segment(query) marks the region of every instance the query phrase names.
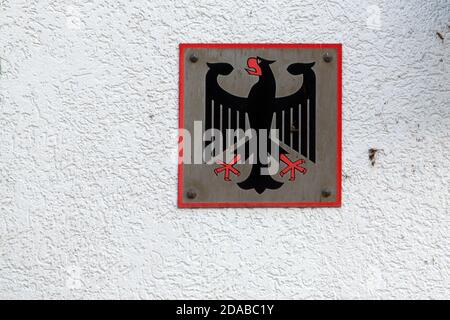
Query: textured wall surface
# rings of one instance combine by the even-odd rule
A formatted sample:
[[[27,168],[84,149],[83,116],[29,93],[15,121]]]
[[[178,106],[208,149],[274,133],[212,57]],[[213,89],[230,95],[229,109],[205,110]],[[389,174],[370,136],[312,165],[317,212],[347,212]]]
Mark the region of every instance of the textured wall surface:
[[[90,1],[0,0],[0,298],[450,298],[450,227],[449,192],[450,109],[449,40],[450,1],[285,1],[195,1],[191,0],[163,1]],[[343,204],[342,208],[234,209],[177,210],[176,205],[176,162],[178,105],[178,46],[179,42],[343,42]],[[368,149],[378,148],[373,167],[368,158]]]

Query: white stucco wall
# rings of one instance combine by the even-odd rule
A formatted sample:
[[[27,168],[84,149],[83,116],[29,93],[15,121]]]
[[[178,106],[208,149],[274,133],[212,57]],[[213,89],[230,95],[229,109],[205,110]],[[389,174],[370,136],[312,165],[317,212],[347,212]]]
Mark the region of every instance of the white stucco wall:
[[[74,1],[0,0],[0,298],[450,298],[450,225],[449,194],[450,106],[449,45],[450,1],[256,1],[179,1]],[[343,42],[343,204],[342,208],[226,209],[180,210],[176,208],[176,163],[178,103],[178,44],[182,42]],[[367,158],[370,147],[380,149],[373,168]]]

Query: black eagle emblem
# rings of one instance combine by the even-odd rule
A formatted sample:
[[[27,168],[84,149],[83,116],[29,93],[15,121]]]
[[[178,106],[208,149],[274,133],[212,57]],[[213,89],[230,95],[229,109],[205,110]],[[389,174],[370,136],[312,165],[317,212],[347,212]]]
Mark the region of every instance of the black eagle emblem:
[[[270,66],[274,61],[264,59],[260,57],[250,57],[247,61],[247,72],[259,78],[257,82],[253,85],[247,98],[236,96],[226,91],[218,84],[217,79],[219,75],[224,76],[229,75],[234,69],[230,63],[207,63],[209,69],[207,73],[205,86],[206,92],[204,120],[205,130],[214,129],[219,130],[222,134],[221,153],[228,147],[225,141],[228,129],[235,130],[240,129],[244,131],[254,129],[257,133],[262,129],[269,130],[274,128],[278,130],[279,150],[281,155],[288,153],[290,148],[314,163],[316,159],[316,79],[313,69],[314,63],[292,63],[287,68],[287,72],[293,75],[303,75],[302,85],[298,91],[288,96],[276,97],[276,81]],[[251,172],[246,179],[238,184],[241,189],[248,190],[253,189],[259,194],[268,189],[279,189],[284,183],[274,180],[270,175],[262,174],[262,169],[268,166],[261,160],[260,156],[256,154],[256,161],[252,166]],[[206,141],[205,147],[212,142]]]

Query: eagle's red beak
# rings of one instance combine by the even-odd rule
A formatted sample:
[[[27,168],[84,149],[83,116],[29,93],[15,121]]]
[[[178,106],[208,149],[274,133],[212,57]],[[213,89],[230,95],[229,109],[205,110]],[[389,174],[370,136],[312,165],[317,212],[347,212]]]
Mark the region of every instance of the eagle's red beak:
[[[261,76],[262,75],[262,71],[259,65],[258,64],[258,59],[254,57],[250,57],[249,59],[248,57],[247,64],[248,68],[246,68],[246,71],[251,75]]]

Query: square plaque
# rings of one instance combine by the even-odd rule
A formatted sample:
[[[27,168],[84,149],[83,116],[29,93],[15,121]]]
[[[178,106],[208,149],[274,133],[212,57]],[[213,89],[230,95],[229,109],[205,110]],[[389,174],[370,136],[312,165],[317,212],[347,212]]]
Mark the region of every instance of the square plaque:
[[[342,48],[341,44],[180,44],[179,125],[180,130],[179,147],[178,207],[262,207],[341,206],[341,70]]]

